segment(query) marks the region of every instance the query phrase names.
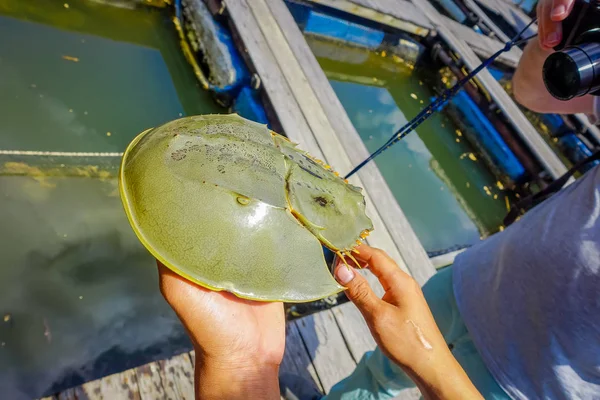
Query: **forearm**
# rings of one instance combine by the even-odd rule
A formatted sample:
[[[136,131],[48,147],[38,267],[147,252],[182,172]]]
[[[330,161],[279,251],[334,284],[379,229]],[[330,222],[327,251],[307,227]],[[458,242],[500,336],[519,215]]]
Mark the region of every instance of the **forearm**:
[[[537,40],[532,40],[526,46],[516,71],[513,78],[513,90],[516,100],[525,107],[533,111],[541,113],[556,113],[567,114],[582,113],[591,114],[593,111],[593,98],[589,95],[578,97],[572,100],[566,101],[562,101],[555,98],[548,92],[543,81],[542,74],[543,65],[547,57],[553,51],[542,49]]]
[[[449,350],[445,349],[432,355],[415,366],[405,369],[406,373],[411,377],[420,390],[425,399],[442,399],[446,400],[461,399],[482,399],[482,397],[459,364]]]
[[[195,389],[196,399],[208,400],[217,399],[228,399],[235,400],[252,398],[270,400],[279,400],[278,365],[232,365],[225,362],[200,360],[197,356],[195,368]]]

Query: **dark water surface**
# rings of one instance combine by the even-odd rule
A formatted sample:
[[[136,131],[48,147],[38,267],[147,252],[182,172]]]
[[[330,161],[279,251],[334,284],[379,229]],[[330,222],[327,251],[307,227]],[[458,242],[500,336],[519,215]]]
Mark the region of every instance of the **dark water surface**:
[[[167,10],[118,8],[89,1],[54,1],[0,0],[0,37],[10,40],[0,40],[0,252],[0,399],[32,398],[190,349],[190,344],[175,315],[158,293],[155,263],[138,241],[127,223],[119,198],[116,177],[119,155],[78,154],[28,155],[19,152],[122,152],[129,141],[140,131],[183,115],[222,112],[198,85],[179,48],[179,42]]]

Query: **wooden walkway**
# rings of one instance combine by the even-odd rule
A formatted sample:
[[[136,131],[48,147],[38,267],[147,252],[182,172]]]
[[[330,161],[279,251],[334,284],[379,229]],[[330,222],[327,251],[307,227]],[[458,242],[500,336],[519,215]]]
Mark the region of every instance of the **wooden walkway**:
[[[355,310],[351,304],[346,304],[336,308],[332,312],[316,314],[288,323],[286,334],[286,349],[280,370],[281,374],[292,374],[304,379],[307,384],[326,394],[333,385],[351,373],[364,353],[375,348],[375,344],[365,325],[350,326],[338,324],[339,319],[344,319],[348,310]],[[154,362],[132,369],[96,380],[43,399],[52,400],[194,400],[194,352],[180,354],[169,359]],[[420,394],[417,388],[405,390],[397,399],[404,400],[418,399]]]
[[[276,118],[284,133],[301,147],[343,173],[348,171],[369,154],[283,0],[205,0],[212,12],[226,15],[245,60],[259,79],[269,115]],[[302,318],[288,323],[286,349],[281,372],[302,376],[325,394],[334,384],[351,373],[365,352],[373,349],[375,344],[360,314],[352,304],[348,303],[338,307]],[[470,69],[480,61],[471,48],[482,56],[489,55],[502,45],[499,41],[480,35],[442,16],[424,0],[313,0],[319,3],[376,20],[381,23],[424,36],[434,28],[450,46],[463,57]],[[352,178],[352,183],[364,188],[368,212],[376,229],[368,239],[369,244],[384,249],[422,285],[435,273],[435,269],[375,164],[371,163]],[[53,396],[52,400],[91,399],[149,399],[193,399],[193,353],[185,353],[166,360],[158,361],[73,388]],[[489,74],[480,79],[527,140],[553,175],[561,174],[561,165],[557,165],[538,143],[541,139],[523,127],[523,121],[512,115],[517,107]],[[364,272],[376,291],[381,295],[383,290],[371,273]],[[503,58],[505,63],[516,65],[519,54],[511,52]],[[404,399],[419,398],[418,390],[412,389],[398,397]]]

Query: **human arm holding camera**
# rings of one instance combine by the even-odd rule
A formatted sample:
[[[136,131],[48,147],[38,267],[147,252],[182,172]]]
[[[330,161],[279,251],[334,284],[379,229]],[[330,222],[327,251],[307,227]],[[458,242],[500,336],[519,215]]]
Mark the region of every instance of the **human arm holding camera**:
[[[566,101],[559,100],[552,96],[546,88],[542,76],[542,71],[545,60],[553,52],[553,48],[561,42],[563,35],[562,21],[571,13],[576,0],[540,0],[537,7],[538,23],[538,40],[533,40],[528,43],[513,78],[513,89],[516,100],[525,107],[533,111],[541,113],[560,113],[567,114],[584,113],[590,115],[594,114],[594,97],[589,94]]]

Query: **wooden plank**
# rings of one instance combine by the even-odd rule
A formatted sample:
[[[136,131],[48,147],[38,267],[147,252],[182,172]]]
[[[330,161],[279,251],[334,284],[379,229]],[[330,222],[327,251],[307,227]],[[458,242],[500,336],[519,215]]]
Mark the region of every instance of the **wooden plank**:
[[[166,398],[166,394],[162,384],[160,373],[160,366],[158,362],[151,362],[151,363],[135,368],[136,377],[140,394],[141,400],[153,400]]]
[[[494,13],[498,16],[502,17],[503,11],[503,7],[498,4],[495,0],[477,0],[477,2],[484,6],[486,9]]]
[[[136,375],[134,370],[130,369],[121,373],[113,375],[100,379],[100,384],[99,386],[101,395],[98,399],[115,400],[129,400],[140,399],[139,389],[137,383]],[[93,399],[88,393],[88,398],[91,400]],[[85,390],[86,386],[85,384],[81,387]]]
[[[463,0],[463,1],[467,8],[468,8],[479,17],[482,22],[494,33],[499,40],[506,43],[511,39],[500,29],[479,6],[474,0]]]
[[[559,158],[542,138],[506,92],[486,69],[479,73],[477,78],[486,89],[494,101],[502,111],[525,143],[548,173],[555,179],[564,174],[568,170]],[[469,46],[457,38],[446,24],[447,19],[440,15],[434,7],[426,0],[411,0],[428,17],[440,35],[453,50],[458,53],[469,70],[475,69],[481,62]]]
[[[312,136],[315,131],[320,135],[316,139],[322,153],[332,165],[339,165],[328,159],[326,146],[330,145],[336,150],[339,146],[334,140],[330,140],[326,143],[321,143],[320,136],[328,138],[335,135],[330,124],[319,103],[298,62],[264,0],[252,0],[248,5],[256,20],[272,53],[277,55],[276,60],[295,98],[310,127]],[[298,138],[306,141],[305,137]]]
[[[403,0],[394,1],[396,6],[400,6],[406,11],[400,18],[388,15],[389,14],[376,8],[367,6],[358,2],[351,0],[310,0],[311,2],[332,8],[373,21],[377,22],[383,25],[388,26],[420,36],[427,36],[431,27],[429,22],[410,2]]]
[[[431,258],[432,263],[436,269],[439,269],[453,264],[456,257],[467,249],[467,248],[462,249],[447,253],[442,255],[436,256]]]
[[[295,133],[307,139],[302,143],[304,148],[312,153],[312,149],[318,147],[312,136],[310,129],[281,71],[273,54],[270,50],[257,24],[244,0],[224,0],[228,13],[234,24],[236,30],[243,41],[254,68],[260,77],[266,93],[276,113],[285,133],[289,136]]]
[[[376,343],[371,334],[369,329],[364,320],[359,310],[351,303],[346,303],[333,308],[332,311],[345,341],[346,342],[355,362],[359,362],[363,355],[367,352],[375,349]]]
[[[297,376],[304,380],[309,384],[313,384],[316,389],[322,392],[323,388],[310,357],[304,344],[296,323],[291,322],[286,325],[286,346],[283,360],[280,369],[280,374],[289,374]]]
[[[477,52],[477,54],[487,59],[499,50],[505,47],[505,44],[497,40],[476,32],[470,28],[461,24],[454,20],[440,14],[440,17],[443,22],[452,32],[458,39],[467,42],[473,50]],[[513,48],[507,53],[503,53],[503,63],[512,68],[516,68],[520,59],[521,51],[517,48]],[[478,62],[481,63],[481,59],[477,58]]]
[[[294,321],[298,328],[301,336],[310,356],[316,371],[322,384],[324,392],[328,393],[332,386],[349,375],[354,369],[356,364],[345,343],[331,310],[327,310],[322,312],[305,317],[298,320]]]
[[[159,369],[159,373],[165,394],[169,399],[178,400],[194,400],[194,373],[191,361],[188,353],[184,353],[165,360],[158,361]]]
[[[307,104],[302,104],[307,119],[318,118],[312,132],[318,132],[316,138],[323,152],[323,156],[330,164],[348,171],[355,165],[367,157],[369,153],[335,93],[323,71],[288,10],[281,0],[266,0],[269,9],[259,6],[256,12],[263,16],[260,20],[264,30],[270,32],[266,36],[272,39],[272,47],[278,49],[283,70],[290,81],[294,81],[293,87],[296,91],[296,96],[304,99]],[[358,178],[352,183],[365,188],[367,201],[367,211],[373,220],[376,229],[369,238],[369,243],[374,246],[383,248],[399,263],[400,267],[410,272],[420,283],[424,283],[434,272],[425,252],[383,177],[375,164],[371,163],[358,174]],[[320,104],[321,108],[314,110],[314,106]],[[260,0],[253,4],[258,5],[265,0]],[[267,16],[271,11],[273,20]],[[395,254],[395,248],[400,252]]]
[[[71,388],[62,392],[57,395],[58,400],[77,400],[77,398],[75,394],[75,388]]]
[[[517,30],[521,30],[531,22],[531,18],[519,7],[512,2],[508,2],[501,0],[492,0],[503,9],[503,13],[508,19],[512,21]],[[538,30],[538,26],[534,24],[528,29],[527,33],[530,35],[537,34]]]
[[[331,309],[344,339],[349,349],[354,360],[358,363],[366,352],[374,350],[377,345],[361,314],[355,306],[351,303],[347,303]],[[395,399],[400,400],[415,400],[421,398],[420,392],[416,387],[408,389],[402,391]]]
[[[83,399],[90,400],[140,400],[140,395],[135,372],[132,368],[126,371],[104,377],[100,379],[88,382],[78,387],[70,389],[58,395],[59,400]]]
[[[575,114],[575,116],[587,129],[590,134],[596,141],[599,146],[600,144],[600,129],[595,125],[590,122],[588,118],[585,114]]]
[[[481,4],[491,11],[502,17],[518,31],[524,28],[532,19],[524,13],[520,8],[507,2],[496,0],[476,0]],[[526,36],[532,35],[537,33],[537,26],[533,25],[526,31]]]

